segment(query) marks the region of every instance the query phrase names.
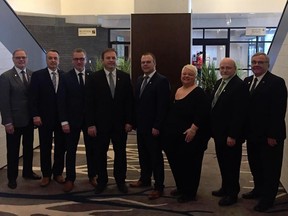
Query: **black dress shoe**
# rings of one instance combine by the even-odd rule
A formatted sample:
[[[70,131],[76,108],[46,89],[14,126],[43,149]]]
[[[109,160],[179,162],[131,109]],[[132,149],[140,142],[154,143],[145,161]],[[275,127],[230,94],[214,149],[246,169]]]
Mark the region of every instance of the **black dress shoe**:
[[[218,206],[229,206],[236,203],[238,198],[236,197],[238,196],[224,196],[223,198],[219,200],[218,204],[220,205]]]
[[[212,195],[218,197],[222,197],[226,195],[226,194],[222,188],[218,189],[220,190],[212,191]]]
[[[255,211],[260,212],[266,212],[268,209],[273,207],[273,204],[263,203],[259,202],[254,208]]]
[[[95,188],[94,193],[96,194],[100,194],[106,189],[106,185],[102,185],[98,184]]]
[[[125,194],[129,193],[128,192],[128,188],[125,183],[123,184],[118,184],[117,186],[119,191]]]
[[[177,189],[175,189],[171,191],[170,194],[172,196],[180,196],[183,194]]]
[[[259,198],[259,194],[257,193],[253,190],[252,191],[242,194],[242,198],[245,199],[254,199]]]
[[[32,172],[32,174],[28,175],[23,175],[23,178],[33,180],[40,180],[41,178],[42,177],[36,174],[37,173]]]
[[[177,200],[178,203],[185,203],[191,201],[195,201],[195,199],[196,201],[195,196],[191,195],[182,195],[178,197]]]
[[[11,189],[16,189],[17,187],[17,182],[15,181],[9,181],[8,183],[8,187]]]

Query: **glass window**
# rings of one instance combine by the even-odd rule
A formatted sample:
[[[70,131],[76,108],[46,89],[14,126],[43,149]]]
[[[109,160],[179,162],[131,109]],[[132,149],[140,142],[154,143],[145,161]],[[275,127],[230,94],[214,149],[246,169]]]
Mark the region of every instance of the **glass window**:
[[[256,36],[246,36],[246,29],[231,29],[230,32],[230,41],[249,41],[255,39],[256,41]]]
[[[192,38],[195,39],[203,39],[203,29],[193,29],[192,34]]]
[[[130,42],[130,30],[128,29],[117,29],[113,30],[113,28],[110,32],[110,42]]]
[[[228,38],[228,29],[205,29],[205,37],[206,39],[211,38]]]

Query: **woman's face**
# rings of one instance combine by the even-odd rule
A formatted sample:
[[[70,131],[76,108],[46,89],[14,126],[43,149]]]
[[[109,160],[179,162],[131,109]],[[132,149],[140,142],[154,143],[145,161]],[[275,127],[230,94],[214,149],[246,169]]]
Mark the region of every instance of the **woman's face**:
[[[195,82],[196,77],[195,73],[187,68],[184,68],[184,69],[181,74],[181,81],[184,86],[184,84],[187,85],[193,85]]]

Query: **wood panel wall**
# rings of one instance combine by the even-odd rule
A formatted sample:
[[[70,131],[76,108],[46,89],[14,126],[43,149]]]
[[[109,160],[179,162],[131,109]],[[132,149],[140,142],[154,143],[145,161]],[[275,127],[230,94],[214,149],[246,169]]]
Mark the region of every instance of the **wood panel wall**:
[[[143,74],[141,70],[140,62],[141,56],[143,53],[148,51],[154,53],[156,57],[156,67],[157,71],[166,76],[170,81],[173,94],[177,88],[181,85],[180,78],[180,73],[183,65],[191,63],[191,40],[192,42],[191,34],[192,30],[191,21],[191,14],[184,13],[186,14],[133,14],[131,18],[131,30],[132,64],[132,81],[134,86],[138,76]]]

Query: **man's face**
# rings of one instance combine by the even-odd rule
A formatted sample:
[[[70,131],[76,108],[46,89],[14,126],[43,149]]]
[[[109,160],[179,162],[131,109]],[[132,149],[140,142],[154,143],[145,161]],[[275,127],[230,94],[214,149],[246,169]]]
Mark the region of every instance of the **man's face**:
[[[57,52],[49,51],[46,56],[47,67],[52,70],[54,71],[58,68],[59,62],[59,56]]]
[[[236,72],[236,68],[235,64],[233,60],[228,58],[223,59],[220,63],[219,70],[220,68],[220,73],[222,77],[222,79],[226,80],[227,79],[228,79],[233,76]]]
[[[116,68],[116,63],[117,57],[115,52],[111,51],[110,51],[108,53],[107,51],[104,55],[104,58],[102,59],[102,63],[105,69],[106,69],[111,72],[112,71]]]
[[[150,55],[143,55],[141,58],[141,66],[142,70],[144,73],[145,74],[149,74],[153,72],[154,70],[155,72],[156,65],[152,56]]]
[[[26,66],[28,61],[28,58],[25,52],[26,51],[16,51],[12,59],[15,66],[20,69],[22,70],[25,69]]]
[[[73,67],[77,70],[81,72],[82,71],[83,71],[87,62],[85,54],[82,52],[74,52],[72,56],[72,61]]]
[[[251,61],[252,66],[252,70],[254,74],[256,77],[260,76],[266,72],[267,72],[269,67],[269,63],[264,55],[260,55],[258,56],[254,56]]]

